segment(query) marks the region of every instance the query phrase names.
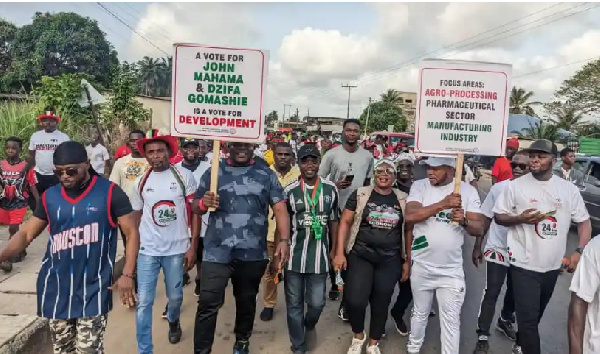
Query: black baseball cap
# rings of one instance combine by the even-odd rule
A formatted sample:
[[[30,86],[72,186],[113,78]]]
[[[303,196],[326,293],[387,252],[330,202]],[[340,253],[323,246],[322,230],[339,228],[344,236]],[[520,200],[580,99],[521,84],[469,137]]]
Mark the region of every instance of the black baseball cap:
[[[535,141],[534,141],[527,150],[529,152],[537,151],[546,153],[551,154],[556,157],[558,153],[558,149],[556,145],[552,142],[546,139],[540,139]]]
[[[199,146],[199,144],[198,140],[191,138],[182,138],[180,142],[181,147],[185,147],[186,145],[191,144],[198,146]]]
[[[313,144],[304,144],[298,151],[298,159],[302,159],[310,156],[319,158],[322,156],[321,155],[317,147]]]

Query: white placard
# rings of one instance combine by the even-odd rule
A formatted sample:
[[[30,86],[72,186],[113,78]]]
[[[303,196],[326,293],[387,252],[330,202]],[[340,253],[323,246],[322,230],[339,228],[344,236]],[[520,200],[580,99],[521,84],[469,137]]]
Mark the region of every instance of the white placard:
[[[265,119],[263,112],[269,57],[268,51],[248,49],[216,47],[194,44],[174,44],[174,65],[173,76],[171,130],[172,135],[216,140],[258,143],[264,140]]]
[[[508,117],[510,81],[512,65],[503,64],[463,61],[428,59],[421,62],[415,126],[415,151],[428,154],[455,154],[460,153],[478,155],[503,156],[505,151]]]

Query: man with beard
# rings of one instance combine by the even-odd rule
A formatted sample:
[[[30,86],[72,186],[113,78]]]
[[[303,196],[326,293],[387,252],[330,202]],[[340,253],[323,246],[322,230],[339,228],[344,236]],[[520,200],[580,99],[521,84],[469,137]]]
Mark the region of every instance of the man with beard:
[[[498,199],[493,210],[497,224],[508,227],[508,243],[510,270],[513,284],[516,314],[518,326],[517,341],[512,353],[540,354],[540,340],[538,326],[546,307],[552,296],[566,248],[567,236],[572,222],[577,224],[579,245],[565,261],[564,265],[569,272],[573,272],[576,268],[584,248],[591,238],[591,227],[589,216],[578,188],[572,183],[553,174],[552,167],[556,161],[557,149],[555,144],[548,140],[543,139],[533,142],[529,149],[530,173],[509,183]]]
[[[194,354],[207,354],[211,352],[215,333],[218,312],[224,302],[226,286],[231,278],[236,305],[236,317],[234,331],[236,338],[233,354],[249,354],[249,341],[253,328],[256,309],[256,301],[261,279],[268,263],[266,239],[268,228],[269,205],[272,207],[276,223],[274,264],[279,269],[287,260],[289,250],[290,220],[285,203],[284,193],[275,173],[266,165],[253,162],[253,143],[229,143],[230,157],[219,164],[217,193],[210,192],[211,173],[205,173],[200,182],[193,205],[195,213],[204,214],[211,208],[217,209],[210,214],[208,228],[204,241],[204,248],[201,278],[201,286],[194,331]]]
[[[507,140],[506,151],[506,157],[498,157],[494,163],[492,170],[492,184],[506,180],[510,180],[512,177],[512,170],[510,164],[512,158],[519,148],[519,142],[517,138],[512,138]]]
[[[158,277],[162,268],[168,302],[166,317],[169,323],[168,338],[171,345],[180,342],[182,334],[179,317],[183,298],[183,274],[196,264],[196,253],[200,229],[200,219],[190,213],[191,203],[197,186],[192,173],[187,169],[170,165],[169,161],[171,156],[176,154],[178,147],[177,138],[170,136],[160,136],[157,129],[153,129],[148,133],[148,137],[136,141],[137,148],[148,161],[150,168],[135,181],[135,191],[131,199],[132,206],[138,216],[141,244],[137,265],[138,294],[139,298],[136,311],[136,334],[139,354],[153,354],[152,329],[152,309],[154,302]],[[188,228],[191,223],[191,242]],[[191,214],[191,221],[187,220]]]
[[[76,353],[104,353],[104,335],[106,330],[108,314],[112,308],[113,266],[115,262],[117,243],[117,222],[129,235],[123,272],[114,288],[119,288],[121,304],[132,306],[135,302],[133,280],[139,241],[136,220],[127,196],[119,187],[100,176],[90,167],[85,147],[80,143],[69,141],[59,145],[54,152],[53,165],[60,184],[46,189],[33,215],[9,241],[0,252],[0,263],[22,251],[48,227],[50,235],[46,252],[37,279],[38,316],[48,318],[54,353],[61,354]]]
[[[425,337],[425,332],[433,300],[435,294],[440,312],[441,344],[442,354],[455,354],[459,352],[460,334],[460,315],[465,293],[465,278],[463,266],[462,247],[465,237],[471,236],[478,237],[483,235],[483,217],[480,210],[480,200],[476,188],[464,182],[461,183],[461,194],[454,194],[454,180],[456,159],[448,157],[430,157],[423,162],[428,166],[428,178],[414,182],[411,188],[406,207],[406,222],[414,225],[413,232],[414,236],[412,250],[407,256],[409,263],[412,256],[411,283],[414,306],[411,318],[411,329],[407,348],[409,353],[419,353]]]
[[[343,144],[332,149],[324,156],[319,169],[319,176],[334,181],[339,192],[340,204],[339,202],[340,209],[344,208],[346,202],[351,193],[362,186],[369,185],[373,174],[374,159],[371,153],[361,147],[358,142],[360,135],[360,122],[355,119],[346,119],[343,125]],[[338,312],[338,316],[344,321],[348,321],[343,296]],[[337,285],[332,283],[332,290],[330,293],[330,299],[337,299]],[[345,278],[345,271],[342,271],[342,277]]]
[[[555,175],[573,183],[582,191],[585,187],[584,181],[585,177],[583,172],[574,167],[575,163],[575,154],[570,148],[566,148],[560,151],[560,156],[563,163],[558,166],[554,167],[553,171]]]
[[[293,353],[303,354],[310,350],[314,350],[316,332],[315,328],[325,304],[325,298],[327,275],[328,271],[331,267],[328,255],[330,247],[328,233],[337,234],[339,213],[337,189],[333,183],[318,176],[320,157],[320,151],[313,145],[307,144],[299,149],[298,155],[301,177],[286,187],[285,191],[288,209],[292,220],[291,233],[290,259],[285,267],[285,294],[287,309],[287,317],[288,329],[292,345],[291,349]]]
[[[292,166],[293,156],[294,155],[291,146],[287,143],[283,142],[274,146],[274,164],[270,167],[275,173],[281,186],[285,187],[290,184],[297,181],[300,175],[300,171],[297,166]],[[260,315],[261,320],[266,321],[272,320],[277,299],[277,283],[275,279],[279,274],[279,270],[269,264],[263,278],[263,296],[264,308]],[[267,252],[272,263],[276,246],[275,241],[276,221],[271,207],[269,211],[267,241]]]
[[[481,207],[482,212],[485,217],[485,226],[488,236],[483,253],[481,248],[483,237],[476,239],[472,256],[473,263],[477,268],[485,256],[486,263],[486,286],[480,307],[477,332],[478,338],[473,354],[488,354],[490,329],[496,306],[496,302],[502,287],[506,280],[507,287],[500,316],[495,327],[513,341],[516,341],[516,333],[513,327],[515,320],[514,314],[515,310],[512,279],[509,272],[507,237],[508,228],[498,225],[494,220],[493,208],[499,196],[511,180],[506,180],[493,185]],[[521,150],[514,155],[511,162],[513,180],[521,177],[529,172],[529,156],[527,151]]]

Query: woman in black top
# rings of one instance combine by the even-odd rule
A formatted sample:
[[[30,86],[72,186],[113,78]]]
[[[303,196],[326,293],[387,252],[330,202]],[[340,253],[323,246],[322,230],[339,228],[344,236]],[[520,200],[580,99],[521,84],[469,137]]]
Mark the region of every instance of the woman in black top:
[[[338,232],[338,241],[334,265],[335,269],[343,269],[347,265],[347,281],[345,285],[347,311],[354,335],[348,354],[361,353],[366,337],[364,330],[364,323],[366,307],[370,302],[371,310],[371,317],[369,333],[370,341],[367,347],[366,354],[380,354],[378,342],[384,334],[389,304],[397,281],[403,276],[408,277],[409,268],[403,269],[402,248],[404,220],[402,208],[405,201],[398,197],[407,198],[403,193],[392,188],[396,178],[396,172],[393,162],[383,158],[375,163],[373,189],[361,214],[357,215],[358,194],[365,189],[360,189],[351,194],[343,211]],[[356,217],[360,218],[360,224],[352,247],[346,258],[345,254],[346,236],[350,234]],[[402,274],[404,269],[407,274]]]

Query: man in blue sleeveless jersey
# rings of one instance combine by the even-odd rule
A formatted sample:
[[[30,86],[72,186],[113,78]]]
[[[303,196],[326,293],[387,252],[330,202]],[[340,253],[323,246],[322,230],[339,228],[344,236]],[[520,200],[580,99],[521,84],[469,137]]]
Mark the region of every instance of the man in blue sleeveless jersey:
[[[193,206],[196,213],[204,214],[213,206],[217,210],[210,213],[207,232],[204,238],[204,248],[200,286],[200,292],[194,330],[194,354],[209,354],[212,349],[218,312],[225,300],[225,289],[230,279],[236,301],[235,342],[233,354],[249,354],[249,340],[253,329],[259,285],[268,263],[266,239],[268,228],[269,205],[273,210],[277,227],[275,238],[276,249],[273,262],[280,268],[287,260],[289,249],[290,221],[282,188],[273,170],[268,166],[255,161],[253,157],[253,145],[248,143],[229,143],[230,157],[220,162],[218,178],[219,183],[217,193],[210,192],[210,168],[201,179]]]
[[[152,130],[146,138],[138,140],[137,145],[139,150],[149,163],[150,169],[135,181],[136,193],[132,194],[131,201],[133,209],[140,219],[140,248],[137,267],[138,293],[139,297],[136,314],[136,332],[139,354],[153,354],[152,331],[152,309],[156,293],[156,288],[159,272],[163,270],[168,301],[166,317],[169,323],[168,337],[171,344],[180,342],[182,332],[179,319],[183,296],[183,274],[195,265],[196,252],[200,230],[200,218],[196,215],[191,216],[191,243],[188,228],[188,213],[191,215],[190,203],[196,190],[196,182],[191,171],[180,166],[170,165],[169,159],[178,152],[178,143],[176,138],[171,136],[159,136],[157,130]]]
[[[137,225],[127,196],[119,187],[94,173],[90,166],[85,147],[77,142],[69,141],[62,143],[56,148],[53,159],[54,168],[60,184],[51,187],[45,191],[33,215],[0,252],[0,261],[4,261],[24,250],[48,226],[50,237],[37,282],[38,316],[49,318],[49,325],[55,354],[80,353],[104,353],[103,345],[108,313],[112,308],[113,275],[117,243],[117,223],[128,234],[126,260],[122,275],[115,286],[120,292],[122,304],[131,306],[136,302],[133,287],[133,276],[139,244]]]

